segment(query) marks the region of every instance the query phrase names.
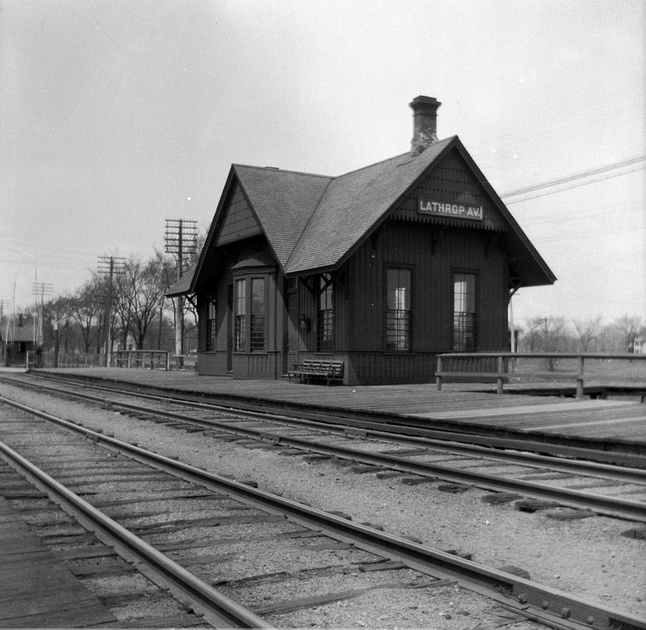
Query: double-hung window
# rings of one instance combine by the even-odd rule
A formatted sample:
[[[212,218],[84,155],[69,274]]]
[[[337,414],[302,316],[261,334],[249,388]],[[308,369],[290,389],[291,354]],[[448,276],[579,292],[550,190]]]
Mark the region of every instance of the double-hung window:
[[[234,349],[237,351],[242,351],[246,349],[246,324],[247,294],[246,289],[247,283],[247,279],[240,279],[235,281],[235,291],[234,338]]]
[[[386,310],[385,314],[386,328],[386,350],[397,352],[411,352],[412,344],[412,270],[402,268],[388,268],[386,272]]]
[[[460,352],[475,352],[477,348],[477,324],[476,273],[456,272],[453,276],[453,351]]]
[[[216,324],[216,304],[210,300],[208,304],[207,314],[206,337],[206,351],[214,351],[216,348],[216,337],[217,333]]]
[[[330,274],[322,274],[319,278],[317,315],[317,352],[331,352],[334,348],[334,323],[333,300],[333,286],[332,279]]]
[[[250,350],[253,351],[265,350],[265,282],[264,278],[253,278],[251,281],[251,299],[250,336]]]
[[[240,352],[265,350],[266,344],[266,309],[265,278],[245,278],[235,280],[234,293],[234,349]]]

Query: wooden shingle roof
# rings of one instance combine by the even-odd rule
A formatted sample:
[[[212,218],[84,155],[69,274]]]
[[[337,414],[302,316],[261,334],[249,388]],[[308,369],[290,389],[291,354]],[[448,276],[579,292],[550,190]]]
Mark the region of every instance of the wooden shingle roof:
[[[262,168],[239,165],[233,165],[232,169],[248,199],[280,265],[285,268],[292,253],[307,224],[333,178],[324,176],[269,168]]]
[[[190,293],[190,291],[197,266],[193,266],[185,272],[178,282],[171,285],[167,293],[166,292],[167,297],[174,297]]]
[[[415,158],[407,153],[336,178],[331,182],[315,211],[289,261],[285,272],[295,274],[314,269],[321,269],[334,267],[361,243],[384,217],[388,211],[418,180],[451,143],[452,138],[433,144]]]
[[[333,270],[343,264],[389,215],[389,211],[435,167],[449,151],[458,151],[476,178],[487,192],[509,229],[509,234],[505,240],[510,249],[510,260],[516,262],[515,271],[522,286],[552,284],[555,277],[474,162],[457,136],[433,143],[416,156],[406,153],[337,177],[234,164],[232,167],[196,269],[188,287],[183,282],[173,287],[173,295],[194,292],[219,227],[230,191],[239,186],[279,265],[288,277]]]

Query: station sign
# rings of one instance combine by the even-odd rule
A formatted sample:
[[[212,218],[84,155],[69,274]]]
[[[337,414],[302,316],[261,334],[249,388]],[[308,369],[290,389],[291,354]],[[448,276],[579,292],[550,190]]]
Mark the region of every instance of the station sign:
[[[420,198],[418,202],[418,212],[421,214],[450,217],[469,220],[482,221],[484,217],[483,205],[458,204],[444,201],[424,199]]]

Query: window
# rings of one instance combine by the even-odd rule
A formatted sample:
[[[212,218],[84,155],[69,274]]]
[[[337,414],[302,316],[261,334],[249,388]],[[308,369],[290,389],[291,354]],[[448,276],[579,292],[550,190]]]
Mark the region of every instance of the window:
[[[245,349],[246,345],[246,279],[235,280],[235,290],[234,333],[234,348],[237,352]]]
[[[216,336],[217,332],[216,327],[216,305],[211,301],[209,301],[207,312],[206,337],[206,351],[212,351],[216,349]]]
[[[475,352],[477,348],[476,277],[476,273],[454,273],[453,288],[453,350],[459,352]]]
[[[412,318],[411,301],[412,271],[408,269],[399,269],[392,268],[387,269],[386,288],[386,351],[409,352],[411,349],[411,328]]]
[[[319,279],[317,317],[317,352],[331,352],[334,348],[334,338],[333,287],[332,278],[329,274],[322,274]]]
[[[246,278],[236,280],[234,290],[234,351],[260,351],[265,349],[266,309],[265,278]]]
[[[264,350],[265,346],[265,282],[263,278],[255,278],[251,280],[251,311],[250,334],[250,351]]]

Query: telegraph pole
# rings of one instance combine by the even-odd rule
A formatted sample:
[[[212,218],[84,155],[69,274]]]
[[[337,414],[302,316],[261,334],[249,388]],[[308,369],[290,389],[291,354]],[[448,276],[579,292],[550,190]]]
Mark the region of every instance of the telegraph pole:
[[[106,367],[110,367],[111,363],[112,342],[111,310],[113,299],[113,280],[115,275],[119,275],[125,273],[126,258],[110,256],[100,256],[98,259],[98,273],[108,276],[108,294],[106,310],[106,339],[105,352],[106,356],[105,363]]]
[[[50,298],[53,294],[53,283],[33,282],[33,293],[36,298],[36,320],[34,328],[35,362],[35,367],[41,367],[43,339],[43,311],[45,294]]]
[[[0,364],[5,364],[5,350],[9,341],[10,336],[9,332],[12,314],[11,309],[11,300],[0,299],[0,335],[5,343],[0,343]],[[4,313],[6,308],[8,314]]]
[[[185,270],[187,256],[196,252],[197,246],[197,221],[193,220],[173,219],[166,219],[165,248],[166,253],[175,255],[177,262],[177,280],[180,280]],[[176,309],[175,328],[175,355],[183,355],[184,346],[183,342],[184,332],[184,321],[183,300],[182,296],[177,296],[175,305]]]

